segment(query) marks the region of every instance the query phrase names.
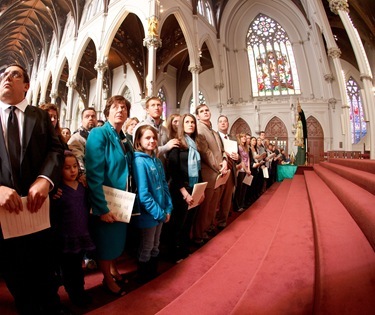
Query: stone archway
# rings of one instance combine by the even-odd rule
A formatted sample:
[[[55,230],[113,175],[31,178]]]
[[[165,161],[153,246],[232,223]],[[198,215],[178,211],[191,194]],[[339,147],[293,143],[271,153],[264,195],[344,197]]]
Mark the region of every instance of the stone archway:
[[[251,134],[251,129],[247,122],[241,118],[238,118],[233,124],[230,130],[230,134],[231,136],[236,137],[237,134],[242,133],[247,133]]]
[[[313,163],[317,163],[320,161],[324,154],[324,133],[320,123],[319,122],[315,117],[311,116],[309,116],[306,121],[307,127],[308,136],[307,143],[307,147],[310,157],[310,164]]]
[[[282,147],[285,149],[286,155],[289,151],[288,150],[288,132],[286,127],[284,123],[281,119],[277,117],[273,117],[268,123],[265,130],[266,139],[270,140],[271,143],[275,144],[278,149]]]

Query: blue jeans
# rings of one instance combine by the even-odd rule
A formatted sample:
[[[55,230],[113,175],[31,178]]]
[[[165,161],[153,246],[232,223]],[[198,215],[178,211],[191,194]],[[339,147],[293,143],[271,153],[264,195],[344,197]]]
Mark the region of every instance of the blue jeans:
[[[138,253],[138,260],[141,262],[147,262],[149,261],[151,257],[157,257],[159,253],[160,236],[162,228],[163,223],[162,222],[158,224],[158,225],[151,228],[145,228],[141,229],[141,238],[140,245]]]

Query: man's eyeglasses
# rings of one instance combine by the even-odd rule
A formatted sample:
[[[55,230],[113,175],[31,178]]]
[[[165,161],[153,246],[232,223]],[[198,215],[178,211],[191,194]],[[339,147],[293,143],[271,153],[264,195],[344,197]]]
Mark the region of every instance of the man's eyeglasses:
[[[12,79],[19,79],[23,77],[23,76],[22,72],[21,72],[17,70],[13,70],[13,71],[1,73],[0,76],[0,82],[2,82],[6,77],[10,77]]]

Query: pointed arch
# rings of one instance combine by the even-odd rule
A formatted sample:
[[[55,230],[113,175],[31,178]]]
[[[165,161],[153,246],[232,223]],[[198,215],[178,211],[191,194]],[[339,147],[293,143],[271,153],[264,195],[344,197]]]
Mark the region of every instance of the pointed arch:
[[[268,122],[268,123],[265,129],[266,138],[270,140],[270,142],[276,144],[277,148],[279,148],[283,147],[285,150],[285,152],[289,152],[288,147],[288,132],[286,127],[284,123],[279,117],[275,116]]]
[[[361,140],[367,133],[367,129],[364,112],[362,104],[362,99],[360,93],[360,88],[358,84],[354,78],[351,75],[346,83],[346,87],[348,102],[350,106],[350,120],[351,134],[352,144],[356,144],[361,141]]]
[[[251,129],[247,122],[243,119],[242,118],[238,118],[232,125],[231,129],[230,130],[230,135],[234,137],[236,137],[237,134],[242,133],[249,133],[250,135],[252,134]]]
[[[161,118],[165,121],[168,115],[167,110],[167,98],[165,88],[163,86],[159,88],[157,95],[160,99],[162,103],[162,114]]]
[[[310,164],[316,163],[319,161],[324,159],[324,132],[322,127],[318,120],[313,116],[309,116],[306,120],[307,127],[308,139],[307,145],[308,149]]]
[[[264,14],[260,13],[253,21],[250,25],[248,31],[246,38],[246,42],[251,76],[252,92],[254,97],[263,96],[288,95],[300,94],[301,93],[298,75],[291,41],[289,39],[288,35],[282,26],[278,22]]]

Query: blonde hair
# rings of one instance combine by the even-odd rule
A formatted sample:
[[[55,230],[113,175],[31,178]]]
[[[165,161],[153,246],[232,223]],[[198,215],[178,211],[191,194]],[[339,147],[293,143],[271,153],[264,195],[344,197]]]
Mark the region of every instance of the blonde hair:
[[[242,144],[241,141],[241,137],[245,136],[245,138],[247,134],[244,132],[242,132],[236,135],[236,136],[239,147],[240,146],[245,150],[249,151],[249,147],[247,143],[247,140],[245,140],[245,144]]]

